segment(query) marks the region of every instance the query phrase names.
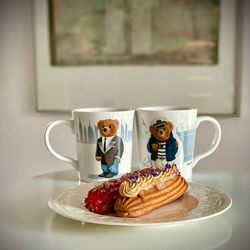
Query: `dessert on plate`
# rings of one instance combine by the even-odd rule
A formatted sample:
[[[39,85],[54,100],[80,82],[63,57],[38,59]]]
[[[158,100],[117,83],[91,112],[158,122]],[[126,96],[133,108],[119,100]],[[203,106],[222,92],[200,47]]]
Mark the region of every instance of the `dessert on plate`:
[[[175,164],[168,164],[163,168],[153,168],[153,167],[135,171],[129,174],[124,175],[119,178],[109,180],[90,190],[87,197],[85,199],[85,205],[88,210],[100,214],[106,214],[114,212],[117,216],[126,217],[138,217],[148,213],[166,204],[179,198],[184,194],[188,187],[186,180],[181,176]]]

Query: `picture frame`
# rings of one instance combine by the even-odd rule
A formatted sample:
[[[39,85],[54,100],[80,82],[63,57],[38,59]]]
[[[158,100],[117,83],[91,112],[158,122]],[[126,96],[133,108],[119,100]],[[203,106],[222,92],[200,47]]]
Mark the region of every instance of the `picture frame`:
[[[237,27],[239,24],[238,14],[240,6],[239,1],[233,0],[220,0],[219,49],[219,62],[215,65],[89,65],[77,66],[53,65],[51,62],[51,57],[49,19],[49,1],[44,1],[34,0],[34,25],[35,47],[36,73],[37,107],[37,111],[50,111],[67,112],[73,109],[81,107],[122,107],[135,108],[143,106],[183,106],[196,107],[200,114],[205,114],[217,116],[239,116],[239,85],[237,49],[239,49],[237,38],[239,35]]]

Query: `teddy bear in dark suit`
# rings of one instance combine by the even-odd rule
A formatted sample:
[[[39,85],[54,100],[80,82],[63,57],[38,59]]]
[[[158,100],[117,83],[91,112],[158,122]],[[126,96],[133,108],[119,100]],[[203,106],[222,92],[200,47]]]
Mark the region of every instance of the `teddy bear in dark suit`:
[[[97,125],[98,128],[102,136],[97,140],[96,155],[96,159],[97,161],[101,161],[101,166],[103,173],[99,175],[99,177],[103,177],[110,178],[118,174],[119,170],[118,171],[119,167],[120,160],[123,154],[124,148],[123,142],[121,138],[121,137],[116,135],[119,127],[119,121],[117,120],[108,119],[104,120],[100,120]]]
[[[152,160],[155,167],[164,167],[167,162],[175,160],[175,154],[177,153],[178,149],[178,144],[172,133],[173,128],[173,124],[169,121],[158,119],[154,124],[150,125],[149,131],[150,129],[151,136],[148,142],[147,147],[148,152],[151,153],[151,160]]]

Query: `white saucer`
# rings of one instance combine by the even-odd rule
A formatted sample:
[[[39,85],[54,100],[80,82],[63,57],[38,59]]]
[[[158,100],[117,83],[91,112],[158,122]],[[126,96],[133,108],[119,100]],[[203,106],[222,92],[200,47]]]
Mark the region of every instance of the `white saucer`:
[[[90,212],[81,204],[82,200],[87,196],[89,190],[101,183],[89,183],[83,184],[60,191],[51,197],[48,203],[49,207],[57,213],[65,217],[83,222],[108,225],[131,226],[152,226],[171,225],[207,219],[222,214],[230,208],[232,201],[229,195],[217,189],[199,184],[195,183],[189,183],[188,191],[179,199],[163,206],[146,215],[136,218],[125,218],[117,217],[114,215],[101,215]]]

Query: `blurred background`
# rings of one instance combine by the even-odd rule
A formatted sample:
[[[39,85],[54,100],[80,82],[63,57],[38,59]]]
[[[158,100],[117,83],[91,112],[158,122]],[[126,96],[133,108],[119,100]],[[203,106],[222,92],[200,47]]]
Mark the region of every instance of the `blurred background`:
[[[36,112],[36,84],[34,34],[32,0],[2,0],[0,4],[0,110],[1,114],[0,121],[0,186],[13,184],[12,177],[16,176],[15,180],[42,174],[53,171],[71,169],[71,166],[59,161],[52,157],[44,146],[43,135],[45,127],[50,121],[60,119],[70,119],[72,114],[63,112]],[[238,27],[240,35],[236,53],[240,60],[237,66],[239,76],[236,84],[239,91],[239,117],[216,117],[221,125],[222,129],[222,138],[219,146],[215,153],[199,162],[193,171],[199,173],[232,171],[236,174],[240,171],[249,171],[250,163],[250,156],[249,152],[250,144],[250,58],[250,13],[250,1],[244,0],[241,6],[240,26]],[[75,139],[67,129],[61,126],[51,136],[54,147],[62,154],[70,156],[75,155],[74,144]],[[196,152],[201,152],[207,149],[208,142],[212,140],[213,131],[209,124],[202,124],[197,131]],[[135,139],[133,161],[134,167],[138,166],[138,155]],[[214,59],[210,64],[216,63],[218,59]],[[178,64],[178,59],[172,58]]]

